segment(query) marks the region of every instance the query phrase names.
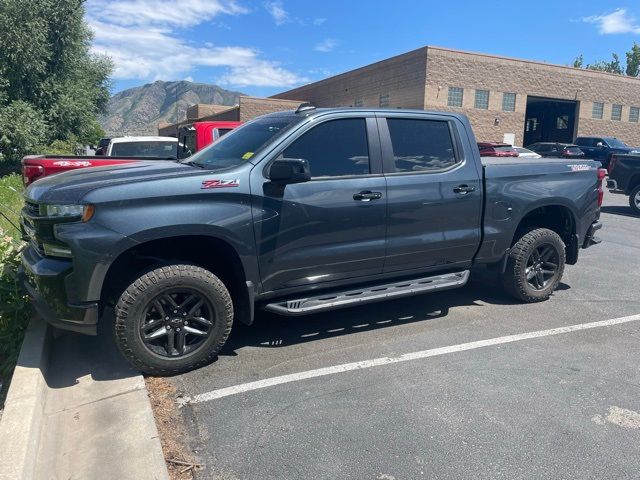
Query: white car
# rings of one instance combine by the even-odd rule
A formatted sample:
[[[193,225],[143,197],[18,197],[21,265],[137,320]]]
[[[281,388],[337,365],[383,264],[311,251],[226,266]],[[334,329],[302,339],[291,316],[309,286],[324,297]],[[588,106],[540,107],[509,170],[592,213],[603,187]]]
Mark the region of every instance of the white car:
[[[117,157],[132,157],[151,158],[174,159],[178,159],[178,139],[173,137],[157,136],[132,136],[130,137],[122,137],[112,138],[107,149],[106,156]]]
[[[525,148],[521,147],[514,146],[513,148],[519,153],[519,157],[526,158],[541,158],[541,155],[540,155],[533,151]]]

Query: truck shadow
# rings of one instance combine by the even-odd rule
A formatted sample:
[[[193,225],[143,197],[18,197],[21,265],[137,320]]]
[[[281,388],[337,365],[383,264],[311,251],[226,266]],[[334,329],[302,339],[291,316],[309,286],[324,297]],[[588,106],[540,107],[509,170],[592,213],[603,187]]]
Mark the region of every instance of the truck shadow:
[[[64,388],[78,384],[81,378],[88,376],[94,381],[109,381],[127,378],[139,375],[138,371],[134,370],[121,355],[117,348],[110,332],[104,331],[99,336],[88,336],[71,332],[60,332],[55,333],[49,344],[49,359],[45,376],[46,381],[49,388]],[[100,321],[110,320],[104,318]]]
[[[632,211],[631,207],[625,206],[601,206],[601,213],[605,213],[623,216],[635,218],[640,218],[636,215]]]
[[[450,309],[454,307],[492,305],[517,305],[521,303],[507,296],[502,290],[492,274],[487,272],[480,272],[473,275],[469,284],[464,288],[436,293],[409,297],[316,314],[294,317],[287,317],[269,313],[258,309],[253,326],[235,325],[230,337],[219,355],[226,356],[235,356],[237,349],[248,346],[263,348],[276,348],[305,343],[339,336],[384,329],[390,327],[434,320],[448,316]],[[566,290],[571,287],[561,282],[557,290]]]

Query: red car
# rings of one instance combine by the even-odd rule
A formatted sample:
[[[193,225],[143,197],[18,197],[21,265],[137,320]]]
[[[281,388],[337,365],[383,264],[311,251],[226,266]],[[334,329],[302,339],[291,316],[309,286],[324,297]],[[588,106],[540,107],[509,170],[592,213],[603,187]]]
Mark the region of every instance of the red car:
[[[166,158],[160,159],[133,157],[124,157],[102,156],[108,151],[108,146],[102,146],[103,154],[97,156],[31,155],[23,158],[22,163],[23,182],[26,186],[38,179],[54,174],[80,168],[126,164],[142,160],[167,160]],[[241,122],[219,121],[211,121],[207,122],[196,122],[189,126],[182,129],[180,133],[179,144],[178,158],[183,158],[198,151],[217,140],[224,135],[241,124]]]
[[[478,142],[478,147],[480,151],[480,155],[483,157],[518,157],[519,155],[512,145],[507,144],[503,143],[493,142]]]

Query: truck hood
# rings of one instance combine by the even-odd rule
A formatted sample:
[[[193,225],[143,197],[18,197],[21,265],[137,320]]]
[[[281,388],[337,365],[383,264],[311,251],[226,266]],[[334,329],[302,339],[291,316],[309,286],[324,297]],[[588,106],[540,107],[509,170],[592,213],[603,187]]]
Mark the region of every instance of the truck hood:
[[[77,203],[89,192],[102,187],[137,183],[163,179],[168,177],[177,178],[188,176],[199,176],[213,171],[205,170],[195,167],[170,161],[140,161],[133,163],[119,165],[78,169],[46,177],[31,184],[25,191],[25,198],[32,201],[42,203]]]

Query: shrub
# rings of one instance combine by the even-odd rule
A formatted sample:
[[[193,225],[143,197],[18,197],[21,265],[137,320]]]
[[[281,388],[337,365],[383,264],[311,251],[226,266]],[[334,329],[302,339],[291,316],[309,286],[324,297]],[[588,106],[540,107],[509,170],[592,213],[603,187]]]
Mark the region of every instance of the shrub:
[[[0,374],[8,374],[13,368],[17,359],[30,315],[30,307],[27,295],[17,277],[17,271],[20,264],[20,252],[23,245],[11,237],[6,236],[1,239],[0,246]]]

